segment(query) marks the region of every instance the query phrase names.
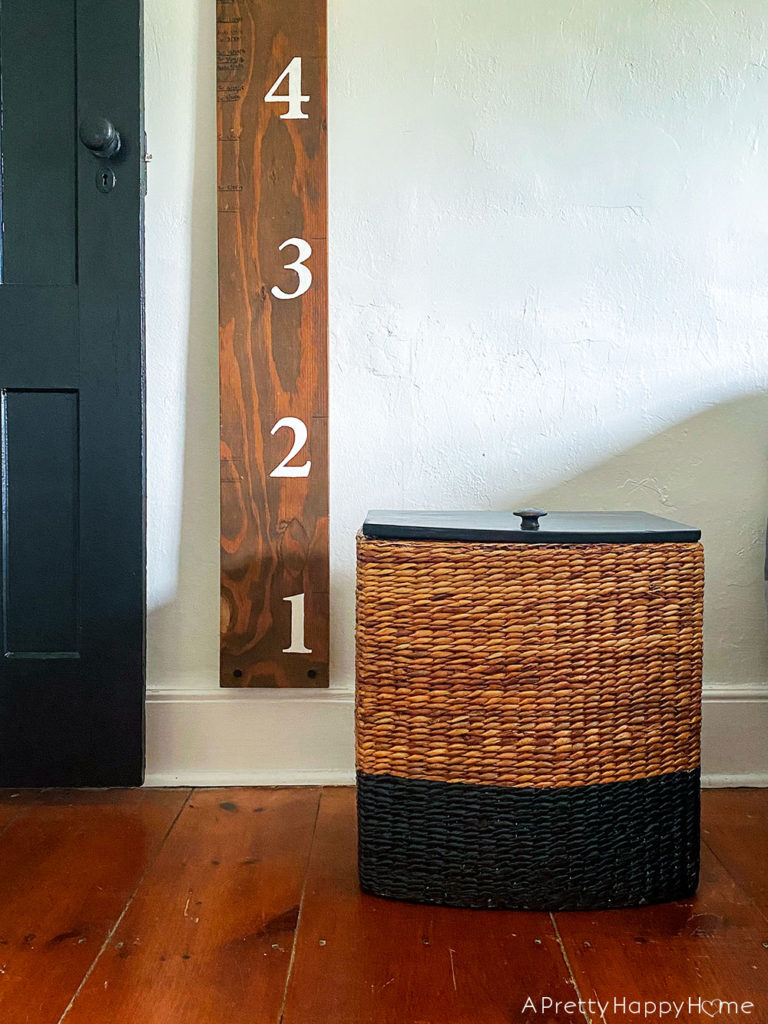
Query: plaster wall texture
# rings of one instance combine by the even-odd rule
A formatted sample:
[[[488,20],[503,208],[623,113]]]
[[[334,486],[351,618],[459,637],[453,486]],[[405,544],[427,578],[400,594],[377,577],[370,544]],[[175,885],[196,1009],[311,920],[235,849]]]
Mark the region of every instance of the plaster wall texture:
[[[707,559],[705,678],[711,686],[768,688],[768,650],[763,571],[768,492],[768,20],[763,0],[623,0],[519,0],[329,0],[332,654],[332,691],[302,703],[303,743],[324,765],[329,744],[351,759],[348,713],[330,723],[314,705],[337,701],[353,687],[354,535],[368,507],[514,508],[532,502],[551,508],[640,508],[702,526]],[[218,449],[214,0],[145,0],[147,129],[151,154],[147,208],[147,305],[149,589],[148,684],[153,691],[208,695],[227,704],[210,727],[222,730],[248,707],[272,730],[284,723],[294,695],[218,693]],[[196,712],[187,706],[184,726],[151,725],[149,758],[170,770]],[[262,736],[240,758],[258,764],[275,738]]]

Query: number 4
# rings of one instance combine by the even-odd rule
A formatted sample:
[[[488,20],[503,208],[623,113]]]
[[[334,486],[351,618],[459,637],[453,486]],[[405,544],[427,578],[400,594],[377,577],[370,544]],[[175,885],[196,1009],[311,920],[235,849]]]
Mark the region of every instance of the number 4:
[[[280,115],[281,119],[308,119],[309,115],[302,110],[302,103],[309,102],[310,97],[302,94],[301,78],[302,72],[302,57],[294,57],[282,72],[265,96],[265,102],[288,102],[288,111]],[[278,95],[277,91],[287,76],[288,82],[288,95]]]

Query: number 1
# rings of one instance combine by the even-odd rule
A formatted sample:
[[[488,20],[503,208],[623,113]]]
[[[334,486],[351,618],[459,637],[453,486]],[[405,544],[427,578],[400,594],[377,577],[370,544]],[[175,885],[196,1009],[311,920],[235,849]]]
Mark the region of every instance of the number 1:
[[[289,653],[308,654],[312,653],[311,649],[307,648],[304,643],[305,614],[304,607],[304,601],[305,595],[303,593],[282,599],[291,604],[291,641],[289,647],[283,649],[282,653]]]

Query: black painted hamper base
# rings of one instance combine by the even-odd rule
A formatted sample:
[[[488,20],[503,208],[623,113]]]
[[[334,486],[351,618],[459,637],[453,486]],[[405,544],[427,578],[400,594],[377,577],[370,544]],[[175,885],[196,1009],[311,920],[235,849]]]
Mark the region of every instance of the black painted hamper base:
[[[630,907],[687,898],[697,890],[699,867],[700,776],[699,769],[645,779],[579,787],[547,788],[516,788],[453,783],[358,773],[359,870],[362,889],[370,893],[393,899],[460,907],[552,911]]]

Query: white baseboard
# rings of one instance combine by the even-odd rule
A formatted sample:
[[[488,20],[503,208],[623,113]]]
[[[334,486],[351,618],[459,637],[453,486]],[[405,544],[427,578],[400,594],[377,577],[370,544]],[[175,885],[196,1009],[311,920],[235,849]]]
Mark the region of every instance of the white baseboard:
[[[353,691],[349,688],[336,690],[284,691],[167,689],[150,691],[147,697],[147,786],[208,786],[345,785],[354,783]],[[702,782],[708,788],[768,786],[768,684],[736,687],[708,685],[704,688]]]
[[[344,690],[280,691],[225,689],[202,691],[185,689],[148,692],[147,699],[147,763],[146,786],[193,785],[197,786],[280,785],[338,785],[354,783],[353,693]]]
[[[706,774],[702,776],[702,788],[709,789],[732,788],[768,788],[768,772],[752,772],[732,775],[724,774]]]
[[[708,788],[759,787],[768,786],[768,685],[756,685],[733,687],[724,685],[704,687],[703,704],[702,755],[702,785]]]
[[[316,786],[345,786],[355,784],[354,772],[338,770],[314,769],[309,770],[282,768],[277,769],[272,769],[241,771],[199,771],[195,770],[180,772],[146,772],[145,785],[151,787],[168,787],[189,786],[211,788],[248,786],[271,787]]]

